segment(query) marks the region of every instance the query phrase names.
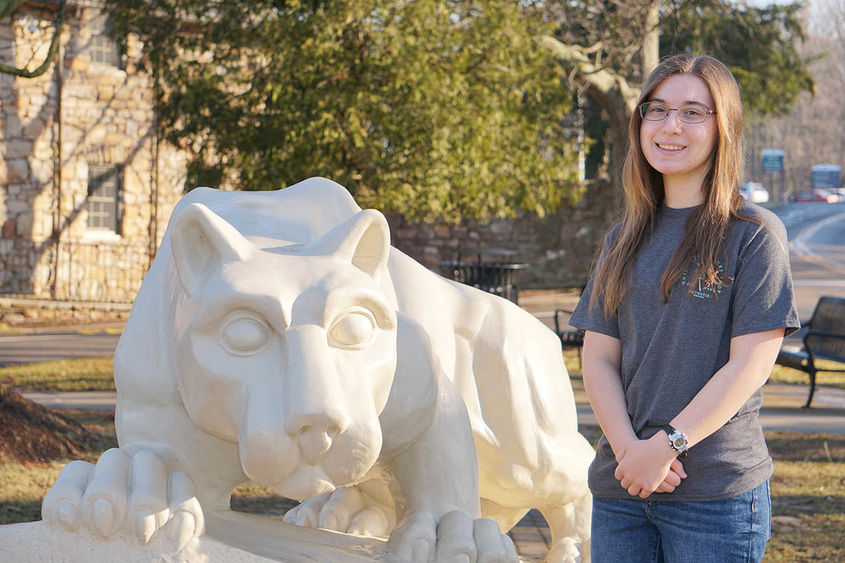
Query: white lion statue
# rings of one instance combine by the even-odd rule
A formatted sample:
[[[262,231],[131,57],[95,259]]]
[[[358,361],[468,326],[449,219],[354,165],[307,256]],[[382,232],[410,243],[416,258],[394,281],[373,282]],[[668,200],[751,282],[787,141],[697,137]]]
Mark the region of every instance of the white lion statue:
[[[550,524],[553,539],[548,561],[584,561],[589,553],[590,498],[586,476],[594,451],[578,431],[573,393],[556,336],[533,317],[509,301],[440,277],[390,246],[388,225],[380,212],[360,209],[343,186],[317,177],[283,190],[268,192],[224,192],[199,187],[177,204],[162,246],[140,290],[115,354],[116,426],[120,447],[104,453],[95,466],[78,460],[67,465],[43,502],[43,518],[53,529],[94,532],[103,538],[127,529],[145,544],[166,528],[177,552],[207,532],[217,514],[219,535],[237,536],[225,525],[232,488],[249,481],[268,486],[281,495],[302,501],[276,527],[308,527],[387,538],[388,559],[412,561],[516,561],[513,544],[505,533],[531,508],[539,509]]]

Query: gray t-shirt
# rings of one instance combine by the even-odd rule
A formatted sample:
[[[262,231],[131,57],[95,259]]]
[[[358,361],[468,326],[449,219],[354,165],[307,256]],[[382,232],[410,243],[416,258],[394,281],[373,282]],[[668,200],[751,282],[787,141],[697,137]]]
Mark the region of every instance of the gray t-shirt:
[[[683,236],[686,221],[695,208],[659,208],[653,232],[646,240],[636,259],[629,289],[615,316],[605,318],[601,300],[589,307],[594,280],[589,282],[569,323],[573,326],[618,338],[622,346],[621,380],[634,432],[645,440],[669,423],[728,360],[731,337],[781,328],[790,333],[800,327],[794,299],[785,227],[773,213],[754,204],[746,204],[741,211],[743,215],[759,217],[764,224],[745,219],[734,221],[723,249],[723,258],[718,265],[724,283],[710,288],[690,278],[693,264],[671,290],[666,304],[660,290],[660,279]],[[683,463],[688,476],[673,493],[654,493],[649,499],[684,501],[718,500],[750,491],[771,476],[773,468],[758,417],[764,397],[759,389],[723,427],[690,449]],[[612,498],[631,498],[615,478],[616,460],[607,440],[602,438],[588,477],[593,495]],[[616,231],[612,229],[605,242],[605,250]]]

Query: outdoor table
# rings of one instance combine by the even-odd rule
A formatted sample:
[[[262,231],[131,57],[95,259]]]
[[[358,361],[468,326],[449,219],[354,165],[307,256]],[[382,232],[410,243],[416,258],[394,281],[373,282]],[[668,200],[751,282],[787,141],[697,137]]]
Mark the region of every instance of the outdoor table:
[[[458,253],[458,259],[454,261],[442,261],[441,266],[446,276],[459,282],[510,300],[518,305],[519,283],[519,275],[522,270],[527,269],[530,265],[526,263],[498,260],[483,260],[484,255],[493,256],[514,256],[517,252],[510,249],[491,247],[466,249]],[[476,260],[461,260],[463,254],[471,254],[476,256]]]

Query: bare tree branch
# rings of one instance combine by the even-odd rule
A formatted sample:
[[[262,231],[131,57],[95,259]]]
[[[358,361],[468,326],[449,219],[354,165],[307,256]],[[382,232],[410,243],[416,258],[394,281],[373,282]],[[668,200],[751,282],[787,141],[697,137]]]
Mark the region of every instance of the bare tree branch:
[[[632,111],[639,94],[638,88],[631,86],[624,76],[608,68],[598,66],[592,62],[588,56],[589,50],[576,45],[567,45],[550,36],[545,36],[537,39],[538,44],[552,53],[555,58],[565,66],[570,67],[575,74],[575,78],[608,97],[618,97],[623,100],[628,111]]]
[[[60,0],[55,25],[55,31],[46,57],[42,64],[32,71],[26,70],[2,63],[0,63],[0,72],[26,78],[32,78],[44,74],[49,67],[55,56],[58,50],[65,10],[66,0]],[[23,4],[27,0],[14,0],[13,2],[3,1],[0,4],[0,17],[4,17],[12,12]]]

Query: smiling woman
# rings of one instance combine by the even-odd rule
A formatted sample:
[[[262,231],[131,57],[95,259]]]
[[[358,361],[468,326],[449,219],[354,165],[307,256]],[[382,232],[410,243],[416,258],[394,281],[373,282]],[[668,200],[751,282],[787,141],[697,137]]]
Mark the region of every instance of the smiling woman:
[[[784,228],[775,215],[741,198],[737,185],[741,159],[741,108],[738,85],[723,63],[707,56],[681,55],[665,59],[647,79],[629,126],[630,147],[623,174],[626,202],[623,220],[608,233],[596,270],[569,322],[584,331],[583,383],[604,434],[588,476],[593,498],[593,561],[761,561],[770,529],[769,479],[773,468],[757,415],[763,400],[760,388],[770,373],[782,339],[798,327]],[[696,521],[693,531],[678,523]]]

